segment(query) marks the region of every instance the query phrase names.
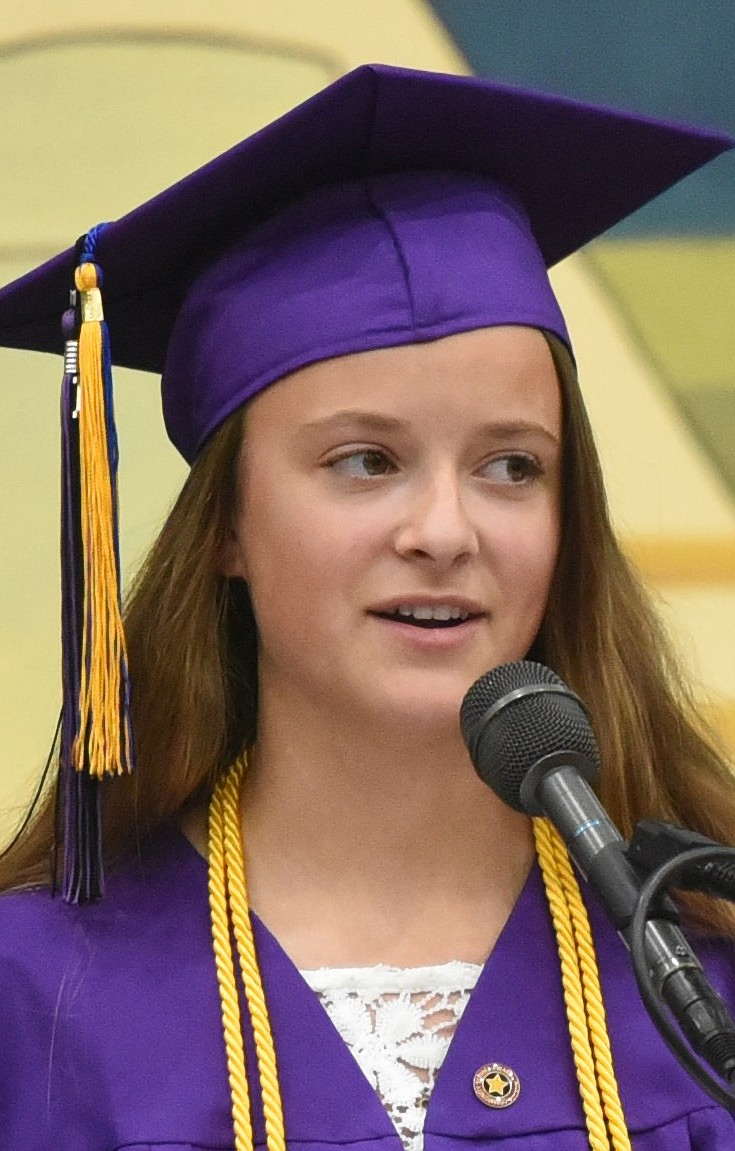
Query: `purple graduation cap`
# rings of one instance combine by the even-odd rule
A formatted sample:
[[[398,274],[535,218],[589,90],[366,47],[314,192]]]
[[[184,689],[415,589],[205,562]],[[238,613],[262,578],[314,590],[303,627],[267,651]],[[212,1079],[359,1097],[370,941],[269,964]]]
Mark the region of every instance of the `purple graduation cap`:
[[[96,780],[81,780],[88,750],[97,748],[98,775],[131,767],[132,745],[126,724],[127,686],[123,636],[117,669],[102,677],[108,688],[90,708],[88,682],[99,685],[93,642],[84,630],[90,619],[88,586],[98,580],[98,566],[120,567],[85,545],[85,486],[97,448],[77,448],[79,415],[92,407],[74,358],[76,345],[91,343],[85,325],[94,329],[102,436],[110,475],[105,499],[115,531],[115,438],[107,364],[114,363],[163,374],[163,408],[170,438],[189,462],[224,419],[261,389],[308,363],[350,353],[435,339],[488,325],[522,324],[547,330],[570,342],[545,270],[729,147],[730,137],[475,79],[373,65],[360,67],[182,181],[87,239],[84,252],[72,248],[0,291],[0,345],[63,352],[61,318],[76,271],[82,335],[67,334],[64,531],[65,705],[62,756],[66,798],[65,895],[74,900],[101,893]],[[119,578],[99,647],[110,652],[109,636],[119,632]],[[119,716],[99,737],[96,724],[119,705]],[[78,327],[79,316],[67,313],[66,329]],[[97,288],[104,276],[104,318]]]

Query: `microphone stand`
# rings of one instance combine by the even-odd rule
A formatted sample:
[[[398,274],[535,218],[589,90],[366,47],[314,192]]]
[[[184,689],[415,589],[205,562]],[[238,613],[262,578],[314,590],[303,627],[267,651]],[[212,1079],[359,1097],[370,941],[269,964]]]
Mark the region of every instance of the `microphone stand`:
[[[702,890],[735,901],[732,885],[717,884],[716,876],[735,874],[735,850],[673,827],[668,835],[668,825],[646,821],[638,827],[626,855],[639,872],[650,871],[640,889],[633,916],[626,934],[639,991],[653,1023],[682,1066],[711,1097],[735,1115],[735,1091],[729,1089],[695,1058],[692,1048],[730,1085],[735,1084],[735,1027],[726,1006],[703,979],[699,988],[690,971],[683,980],[674,972],[667,980],[667,1000],[690,1044],[685,1042],[675,1026],[654,983],[655,959],[652,955],[651,918],[660,914],[661,901],[670,886]],[[708,883],[707,875],[711,875],[716,882]]]

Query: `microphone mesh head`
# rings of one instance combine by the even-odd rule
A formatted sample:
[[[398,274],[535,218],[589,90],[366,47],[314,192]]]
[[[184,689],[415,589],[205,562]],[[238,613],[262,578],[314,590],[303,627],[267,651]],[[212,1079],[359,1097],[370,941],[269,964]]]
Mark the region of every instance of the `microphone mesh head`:
[[[505,803],[520,812],[527,809],[521,795],[521,786],[528,773],[538,761],[549,755],[567,752],[585,758],[595,770],[599,768],[599,756],[596,741],[583,706],[556,674],[543,665],[528,661],[503,665],[485,674],[470,688],[463,702],[460,715],[462,733],[478,774]],[[516,698],[509,698],[520,689],[527,689]],[[498,710],[488,718],[488,712],[495,706]]]

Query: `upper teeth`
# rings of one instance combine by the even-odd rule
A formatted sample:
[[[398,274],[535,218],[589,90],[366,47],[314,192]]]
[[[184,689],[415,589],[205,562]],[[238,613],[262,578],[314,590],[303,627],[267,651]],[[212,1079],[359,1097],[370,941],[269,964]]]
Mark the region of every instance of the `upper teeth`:
[[[419,620],[433,620],[465,619],[469,617],[469,612],[454,606],[446,605],[429,606],[425,605],[401,605],[396,610],[397,614],[407,617],[412,617]]]

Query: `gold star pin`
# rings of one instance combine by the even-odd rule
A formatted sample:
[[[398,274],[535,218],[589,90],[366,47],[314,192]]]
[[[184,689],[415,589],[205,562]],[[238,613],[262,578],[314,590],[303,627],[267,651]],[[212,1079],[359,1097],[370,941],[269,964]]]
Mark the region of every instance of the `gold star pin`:
[[[473,1089],[476,1096],[484,1105],[496,1109],[501,1109],[512,1105],[517,1099],[520,1093],[520,1082],[518,1077],[512,1069],[498,1063],[492,1063],[481,1066],[475,1074],[473,1081]]]

